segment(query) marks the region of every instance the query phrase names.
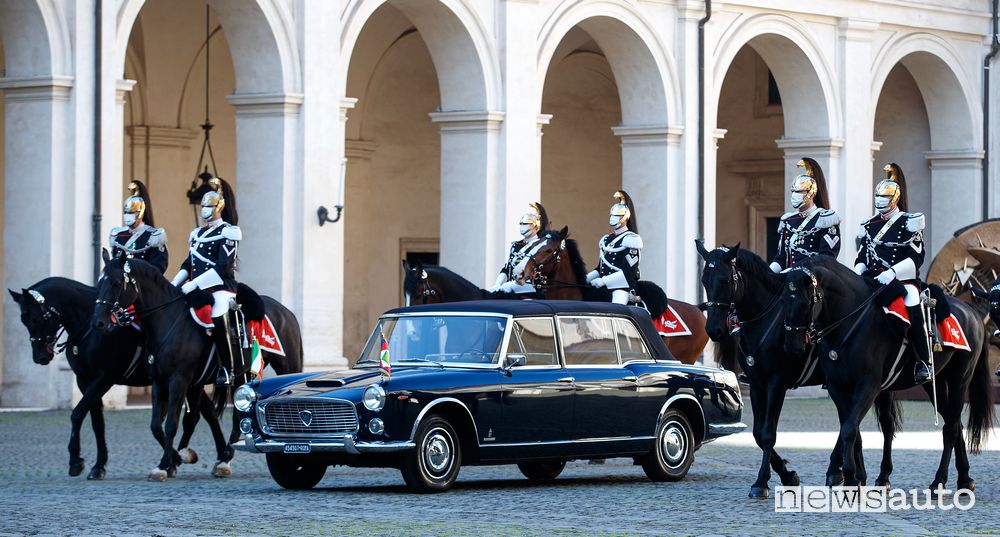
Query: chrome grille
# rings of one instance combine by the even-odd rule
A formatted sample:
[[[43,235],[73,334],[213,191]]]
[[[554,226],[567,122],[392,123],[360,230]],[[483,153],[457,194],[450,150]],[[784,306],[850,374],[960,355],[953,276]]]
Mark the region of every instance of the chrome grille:
[[[269,401],[264,408],[264,429],[266,433],[275,434],[310,435],[322,435],[358,432],[359,424],[356,409],[352,403],[345,401],[306,399]]]

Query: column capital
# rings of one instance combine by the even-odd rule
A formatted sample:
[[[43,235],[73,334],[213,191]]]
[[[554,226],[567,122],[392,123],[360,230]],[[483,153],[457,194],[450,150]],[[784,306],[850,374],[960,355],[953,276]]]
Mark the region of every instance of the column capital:
[[[345,142],[345,155],[349,160],[353,159],[360,160],[370,160],[373,153],[374,153],[378,146],[376,142],[370,140],[354,139],[347,139]]]
[[[622,125],[613,127],[612,128],[614,135],[620,138],[622,146],[647,145],[679,145],[681,136],[683,135],[684,127],[679,125]]]
[[[713,131],[712,135],[713,141],[713,148],[718,150],[718,145],[720,141],[724,139],[725,136],[729,129],[718,128]]]
[[[42,77],[8,77],[0,78],[0,90],[4,90],[4,101],[9,102],[56,101],[68,101],[74,84],[74,78],[69,76],[46,76]]]
[[[786,157],[798,155],[809,156],[834,157],[838,156],[845,143],[844,139],[838,138],[781,138],[774,141],[778,148],[783,150]]]
[[[116,88],[116,103],[120,105],[125,105],[125,95],[132,91],[137,82],[137,81],[129,79],[120,79],[116,81],[115,90]]]
[[[879,29],[880,25],[877,21],[867,19],[851,18],[840,18],[838,22],[839,38],[848,41],[870,41],[874,32]]]
[[[881,150],[882,145],[883,147],[883,142],[879,141],[872,141],[871,146],[871,156],[873,163],[875,158],[875,153],[876,153]]]
[[[965,150],[934,150],[925,152],[924,155],[932,169],[973,169],[980,170],[982,167],[982,162],[984,155],[984,151],[967,149]]]
[[[704,17],[706,13],[705,0],[676,0],[676,7],[678,15],[678,19],[686,22],[697,21]],[[718,11],[721,6],[721,2],[716,2],[713,6],[713,10]]]
[[[537,132],[538,136],[543,136],[543,127],[549,124],[553,116],[552,114],[538,114],[536,121],[537,128]]]
[[[340,108],[340,118],[341,122],[346,122],[348,119],[348,111],[355,108],[358,98],[349,97],[345,97],[340,100],[339,110]]]
[[[303,94],[283,93],[253,93],[249,94],[234,94],[227,97],[227,101],[236,108],[236,115],[246,117],[281,117],[298,114],[304,100]]]
[[[466,131],[481,132],[498,131],[505,115],[503,112],[493,111],[448,111],[444,112],[433,112],[429,114],[432,122],[440,124],[441,132],[458,131]]]

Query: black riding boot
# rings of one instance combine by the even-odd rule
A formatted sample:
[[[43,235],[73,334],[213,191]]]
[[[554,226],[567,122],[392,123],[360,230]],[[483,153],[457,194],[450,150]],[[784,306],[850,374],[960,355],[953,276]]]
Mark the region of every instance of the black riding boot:
[[[226,385],[232,384],[233,374],[235,370],[234,355],[229,327],[229,313],[213,319],[214,324],[213,335],[218,361],[218,369],[215,384]]]
[[[907,307],[907,311],[911,322],[908,334],[909,341],[913,348],[918,359],[915,365],[914,376],[914,382],[917,384],[922,384],[930,380],[933,372],[930,363],[929,347],[928,343],[929,339],[926,330],[926,326],[922,309],[919,305],[912,307]]]

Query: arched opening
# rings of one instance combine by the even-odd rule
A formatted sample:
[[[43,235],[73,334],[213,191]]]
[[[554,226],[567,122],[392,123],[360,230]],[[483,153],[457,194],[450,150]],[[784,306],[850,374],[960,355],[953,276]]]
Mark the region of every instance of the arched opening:
[[[981,177],[982,156],[980,131],[976,123],[970,91],[951,66],[959,63],[946,61],[942,55],[948,53],[935,41],[925,43],[915,40],[905,40],[896,47],[904,52],[894,62],[890,56],[876,75],[877,105],[874,120],[874,136],[875,144],[873,177],[883,178],[882,166],[889,161],[900,164],[906,176],[909,211],[924,212],[927,220],[924,235],[926,253],[925,268],[929,266],[937,252],[952,237],[955,230],[980,220],[982,192]]]
[[[722,80],[717,107],[718,144],[716,179],[716,244],[740,244],[766,258],[773,257],[777,247],[776,228],[781,215],[790,208],[787,199],[788,186],[795,173],[795,163],[803,156],[815,158],[824,168],[829,182],[832,174],[829,168],[831,159],[840,149],[830,136],[829,106],[820,78],[809,57],[789,38],[775,34],[763,34],[752,38],[734,54]]]
[[[170,262],[166,277],[172,277],[186,257],[188,233],[197,225],[196,210],[185,195],[200,170],[196,171],[202,147],[203,131],[200,126],[209,119],[214,126],[210,131],[217,173],[239,190],[236,169],[236,127],[235,110],[226,100],[235,86],[234,70],[225,33],[214,14],[210,16],[208,103],[210,114],[206,119],[206,74],[205,3],[200,0],[148,0],[140,11],[129,38],[123,78],[136,81],[131,90],[124,92],[124,127],[123,170],[118,198],[125,196],[125,186],[133,177],[144,181],[149,188],[157,226],[165,228],[169,240]],[[114,225],[120,225],[121,212],[105,216]],[[211,166],[211,161],[206,153],[205,160]]]
[[[541,106],[543,124],[551,116],[550,124],[542,126],[541,155],[541,198],[555,226],[570,225],[573,237],[579,241],[589,267],[598,262],[597,241],[608,232],[607,216],[614,191],[624,188],[635,201],[639,229],[644,241],[642,277],[662,285],[669,292],[681,294],[683,255],[668,256],[668,233],[682,214],[669,204],[681,177],[671,177],[671,157],[680,135],[668,126],[670,71],[667,59],[652,52],[664,50],[644,23],[623,12],[621,19],[606,15],[588,16],[580,12],[581,20],[570,26],[571,19],[558,24],[549,34],[560,38],[542,43],[544,78]],[[561,23],[569,26],[561,35],[558,30]]]
[[[350,361],[358,356],[375,319],[386,310],[401,305],[402,294],[400,258],[437,264],[440,260],[441,140],[438,126],[431,122],[428,113],[439,108],[441,101],[437,71],[423,36],[401,10],[385,3],[368,20],[352,52],[346,94],[358,99],[356,107],[348,113],[346,151],[348,162],[347,169],[344,226],[344,284],[346,290],[344,304],[344,352]]]

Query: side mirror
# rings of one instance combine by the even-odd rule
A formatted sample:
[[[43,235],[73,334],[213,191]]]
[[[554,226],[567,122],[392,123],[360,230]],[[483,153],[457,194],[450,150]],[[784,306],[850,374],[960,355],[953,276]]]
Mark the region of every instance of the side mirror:
[[[526,365],[526,356],[522,354],[508,354],[505,359],[505,362],[502,368],[503,372],[509,376],[513,368],[517,367],[521,367]]]

